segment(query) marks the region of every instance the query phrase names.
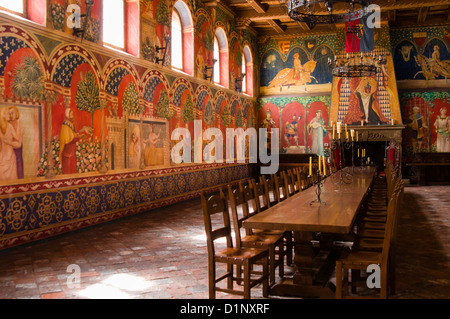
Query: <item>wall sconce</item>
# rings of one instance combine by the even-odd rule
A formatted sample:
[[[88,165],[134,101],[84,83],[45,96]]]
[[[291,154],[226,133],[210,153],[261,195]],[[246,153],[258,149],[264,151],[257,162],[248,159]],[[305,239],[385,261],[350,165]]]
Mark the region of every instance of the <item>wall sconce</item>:
[[[214,64],[218,61],[215,59],[213,59],[213,66],[207,66],[205,65],[203,69],[203,79],[208,80],[206,79],[210,79],[211,83],[212,82],[214,77]],[[210,70],[211,70],[211,72],[209,76],[207,75],[207,71]]]
[[[162,63],[161,65],[163,65],[165,61],[166,54],[170,41],[170,37],[168,36],[166,36],[164,37],[165,41],[165,45],[164,47],[160,47],[156,45],[155,46],[155,63],[163,62]],[[163,56],[162,58],[158,58],[157,54],[160,50],[164,50],[163,52]]]
[[[235,78],[235,90],[240,93],[242,92],[242,83],[246,75],[246,73],[242,73],[240,77]]]
[[[85,14],[81,14],[79,17],[85,17],[83,25],[81,28],[78,28],[74,27],[73,30],[73,35],[79,37],[81,37],[81,41],[83,41],[84,38],[87,25],[87,23],[90,18],[91,7],[94,5],[95,1],[91,0],[87,0],[85,1],[86,7],[86,12]],[[74,20],[79,19],[79,18],[75,16],[74,19]]]

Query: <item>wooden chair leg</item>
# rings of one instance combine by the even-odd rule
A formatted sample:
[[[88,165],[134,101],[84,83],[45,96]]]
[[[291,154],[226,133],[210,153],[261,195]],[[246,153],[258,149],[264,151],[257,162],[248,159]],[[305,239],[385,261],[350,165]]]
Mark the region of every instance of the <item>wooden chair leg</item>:
[[[250,299],[250,275],[251,277],[250,267],[248,261],[244,264],[243,274],[244,276],[244,299]]]
[[[268,292],[269,290],[268,277],[269,271],[268,266],[268,262],[266,258],[263,263],[263,274],[264,278],[263,281],[263,297],[267,298],[269,294]]]
[[[211,266],[213,267],[210,266],[209,277],[209,299],[215,299],[216,295],[216,288],[215,275],[216,277],[215,265]]]
[[[342,299],[342,279],[343,281],[342,274],[342,263],[338,261],[336,264],[336,299]]]
[[[227,279],[227,288],[229,289],[233,289],[233,264],[227,264],[227,270],[230,275],[229,276]]]

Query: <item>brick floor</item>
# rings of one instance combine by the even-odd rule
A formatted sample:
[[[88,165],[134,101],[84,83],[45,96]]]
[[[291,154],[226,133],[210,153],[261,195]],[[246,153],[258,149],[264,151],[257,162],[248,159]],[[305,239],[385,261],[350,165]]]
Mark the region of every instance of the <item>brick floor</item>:
[[[51,299],[116,298],[201,299],[208,298],[207,265],[207,254],[200,200],[196,199],[137,215],[49,239],[0,252],[0,299]],[[450,243],[449,186],[416,187],[406,187],[399,228],[399,244],[397,262],[397,294],[392,298],[450,298]],[[78,288],[77,282],[71,280],[72,272],[67,271],[68,266],[73,264],[79,267],[81,277]],[[252,290],[252,298],[262,298],[260,289]],[[218,298],[239,298],[231,295],[218,293]]]

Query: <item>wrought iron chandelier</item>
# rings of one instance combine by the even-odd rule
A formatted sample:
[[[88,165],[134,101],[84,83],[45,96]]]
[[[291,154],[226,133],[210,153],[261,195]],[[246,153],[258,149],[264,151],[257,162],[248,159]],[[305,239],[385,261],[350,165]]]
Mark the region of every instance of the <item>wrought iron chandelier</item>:
[[[340,23],[352,21],[359,19],[366,15],[369,11],[370,0],[281,0],[286,7],[287,5],[287,12],[290,18],[296,21],[306,23],[310,29],[314,28],[317,24],[323,24]],[[338,13],[333,12],[337,6]]]
[[[333,68],[332,72],[333,76],[338,77],[348,78],[355,77],[367,77],[371,76],[376,75],[379,70],[382,66],[386,64],[386,57],[379,55],[377,57],[374,51],[371,55],[370,52],[365,54],[362,52],[354,53],[347,53],[345,57],[342,56],[340,57],[335,56],[334,67],[330,58],[328,61],[329,66]]]

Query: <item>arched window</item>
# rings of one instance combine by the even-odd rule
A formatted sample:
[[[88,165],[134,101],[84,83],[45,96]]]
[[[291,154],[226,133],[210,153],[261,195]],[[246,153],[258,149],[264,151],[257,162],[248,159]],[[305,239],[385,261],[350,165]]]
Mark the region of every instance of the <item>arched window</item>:
[[[217,81],[215,80],[216,83],[224,87],[229,87],[229,66],[228,43],[225,31],[220,27],[215,30],[214,54],[214,58],[218,60],[216,61],[215,68],[214,72],[216,77],[216,69],[219,70],[219,77]],[[218,58],[215,57],[217,53]]]
[[[172,49],[171,57],[171,61],[172,67],[179,70],[183,70],[183,42],[182,29],[181,20],[177,10],[174,10],[172,15],[171,36]]]
[[[194,33],[193,22],[190,10],[184,1],[178,0],[174,5],[172,13],[171,40],[171,63],[173,68],[184,72],[190,75],[194,75],[194,56],[193,52],[194,46]]]
[[[108,0],[108,2],[104,1],[103,4],[103,42],[116,48],[123,49],[125,48],[125,5],[124,0]]]
[[[38,24],[45,25],[46,19],[46,0],[0,0],[0,11],[5,11],[21,17],[25,18]]]
[[[249,46],[245,44],[244,49],[244,53],[242,59],[243,59],[242,66],[242,72],[246,74],[246,75],[242,84],[242,92],[251,96],[253,95],[253,65],[252,54]]]
[[[246,63],[245,54],[243,54],[242,57],[241,73],[243,76],[246,72]],[[242,82],[242,92],[245,93],[246,93],[246,78],[244,78]]]
[[[216,62],[214,65],[214,83],[219,84],[220,84],[220,66],[221,62],[220,59],[219,44],[216,36],[214,36],[214,53],[213,57]]]
[[[24,0],[17,0],[13,1],[9,0],[0,0],[0,6],[2,9],[6,9],[6,10],[20,15],[24,15],[25,13],[25,5]]]

